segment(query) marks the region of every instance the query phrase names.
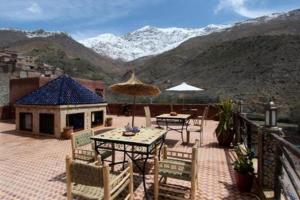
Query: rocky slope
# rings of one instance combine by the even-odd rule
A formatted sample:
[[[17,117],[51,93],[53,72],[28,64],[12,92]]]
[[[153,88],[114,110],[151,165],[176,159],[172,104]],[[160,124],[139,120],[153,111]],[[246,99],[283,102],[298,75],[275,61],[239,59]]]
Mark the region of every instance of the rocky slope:
[[[198,55],[212,46],[217,45],[223,42],[230,41],[246,37],[261,35],[278,35],[285,34],[296,35],[300,34],[300,10],[295,10],[284,14],[276,15],[272,17],[263,17],[246,21],[240,23],[236,23],[235,26],[220,32],[212,33],[208,35],[196,37],[190,39],[182,44],[176,48],[156,56],[149,59],[137,59],[133,61],[128,63],[128,65],[133,66],[143,66],[139,69],[144,70],[151,70],[150,68],[172,67],[175,70],[182,65],[187,62],[191,61],[194,57]]]
[[[228,97],[233,98],[243,98],[253,109],[252,111],[262,112],[263,107],[263,103],[267,102],[272,96],[281,107],[281,113],[284,118],[288,118],[298,111],[297,106],[300,95],[299,75],[300,67],[300,53],[299,49],[300,43],[300,10],[293,11],[273,18],[265,17],[237,24],[231,28],[224,31],[203,36],[193,38],[183,43],[178,47],[172,50],[148,59],[138,59],[130,63],[131,66],[142,66],[135,70],[142,79],[150,83],[158,84],[163,89],[185,81],[200,87],[207,88],[205,95],[222,98]],[[255,107],[252,105],[261,105]]]
[[[113,34],[102,34],[98,36],[79,41],[84,45],[92,49],[96,52],[102,55],[110,57],[114,59],[120,59],[126,61],[131,61],[141,57],[156,55],[174,48],[181,44],[183,42],[193,37],[210,34],[210,33],[222,31],[231,26],[232,25],[209,25],[202,28],[195,29],[181,28],[161,28],[146,26],[135,31],[122,36],[118,36]]]
[[[47,32],[40,30],[32,32],[19,30],[4,29],[0,29],[0,48],[5,48],[29,55],[33,55],[39,57],[40,61],[59,67],[65,70],[73,76],[81,76],[94,79],[111,78],[123,72],[121,67],[119,67],[119,63],[109,58],[102,56],[87,48],[71,38],[71,37],[64,33],[58,32]]]

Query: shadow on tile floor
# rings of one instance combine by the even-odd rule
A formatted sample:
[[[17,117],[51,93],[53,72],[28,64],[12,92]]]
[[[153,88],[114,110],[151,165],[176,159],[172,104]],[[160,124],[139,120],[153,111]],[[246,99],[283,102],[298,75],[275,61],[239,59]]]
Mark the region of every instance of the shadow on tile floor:
[[[50,179],[49,181],[59,181],[65,183],[66,183],[66,173],[62,173]]]
[[[51,139],[56,140],[63,140],[61,139],[57,139],[57,138],[45,135],[41,135],[35,134],[26,133],[22,132],[22,133],[15,130],[10,130],[8,131],[3,131],[0,133],[5,134],[6,134],[18,136],[25,138],[29,138],[41,140],[47,140]]]

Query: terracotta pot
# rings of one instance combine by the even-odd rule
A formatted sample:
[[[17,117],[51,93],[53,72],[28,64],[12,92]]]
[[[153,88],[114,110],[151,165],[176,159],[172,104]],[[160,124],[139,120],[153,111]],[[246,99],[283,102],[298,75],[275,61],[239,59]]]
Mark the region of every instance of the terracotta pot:
[[[105,126],[108,127],[112,126],[112,120],[114,120],[110,117],[109,117],[107,118],[106,118],[105,122]]]
[[[243,174],[235,170],[235,174],[237,185],[238,188],[240,192],[250,192],[252,187],[254,175],[252,174]]]
[[[73,127],[71,126],[67,126],[69,127],[65,127],[63,130],[63,131],[62,137],[65,139],[70,139],[71,138],[71,134],[75,131],[73,131]]]
[[[234,131],[233,130],[229,130],[225,133],[221,134],[218,135],[216,132],[218,142],[220,146],[229,147],[233,139],[234,135]]]

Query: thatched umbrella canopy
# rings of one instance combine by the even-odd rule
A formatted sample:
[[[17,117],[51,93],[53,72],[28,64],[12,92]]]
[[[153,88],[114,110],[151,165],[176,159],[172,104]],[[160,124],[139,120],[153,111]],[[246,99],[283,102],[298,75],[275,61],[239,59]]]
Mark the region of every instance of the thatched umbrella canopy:
[[[155,96],[159,95],[161,91],[160,90],[157,86],[148,84],[146,84],[137,79],[134,72],[133,72],[129,80],[125,82],[115,84],[110,86],[110,89],[115,92],[127,95],[133,96],[134,98],[133,106],[134,104],[133,110],[132,123],[132,127],[134,126],[135,106],[136,95],[137,96]]]

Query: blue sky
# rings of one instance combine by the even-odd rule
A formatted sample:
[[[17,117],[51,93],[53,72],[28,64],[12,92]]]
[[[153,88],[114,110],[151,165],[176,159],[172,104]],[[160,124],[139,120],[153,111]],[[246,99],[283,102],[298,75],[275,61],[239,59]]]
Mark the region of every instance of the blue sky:
[[[69,33],[76,39],[81,39],[98,35],[104,33],[124,34],[142,27],[148,25],[159,27],[188,27],[193,28],[205,26],[209,24],[226,24],[247,19],[269,14],[273,12],[282,12],[300,8],[300,0],[47,0],[0,0],[0,27],[5,28],[15,28],[33,30],[41,28],[50,31],[63,31]]]

